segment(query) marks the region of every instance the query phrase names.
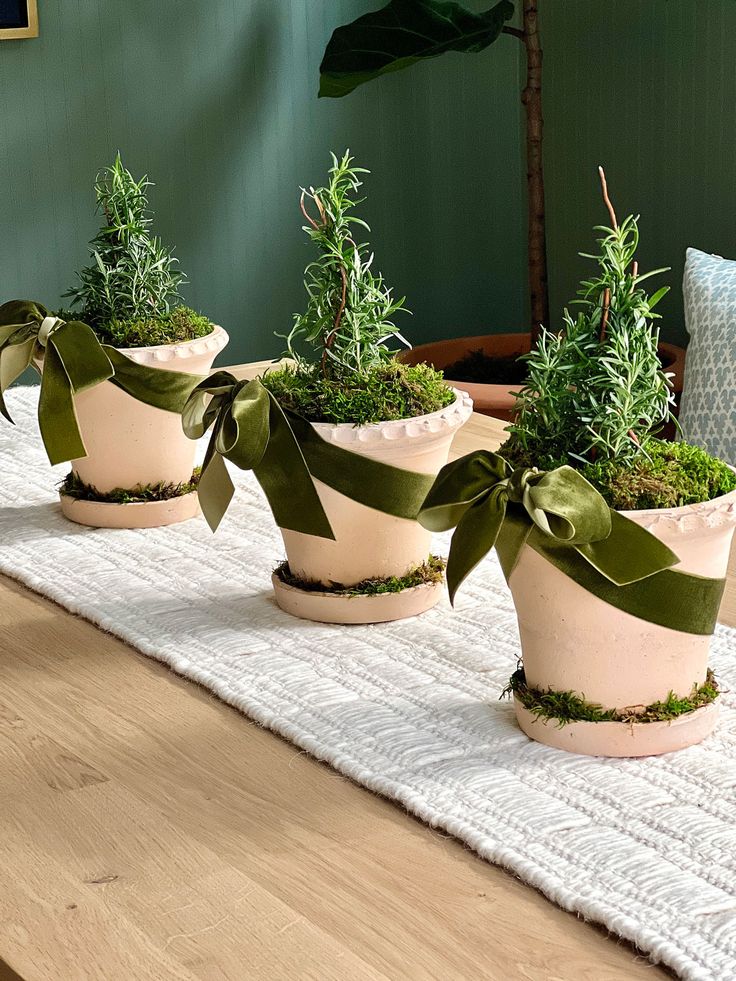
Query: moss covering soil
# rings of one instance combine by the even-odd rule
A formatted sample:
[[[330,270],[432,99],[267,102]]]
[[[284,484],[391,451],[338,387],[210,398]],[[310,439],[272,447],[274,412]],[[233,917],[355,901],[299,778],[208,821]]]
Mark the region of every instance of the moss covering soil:
[[[442,583],[446,563],[441,557],[430,556],[428,560],[402,577],[392,577],[364,580],[349,587],[339,583],[333,583],[328,586],[319,581],[302,579],[291,574],[287,561],[282,563],[275,569],[275,575],[285,584],[305,591],[329,593],[340,596],[379,595],[390,593],[398,593],[421,585]]]
[[[59,486],[60,494],[79,500],[113,504],[130,504],[169,500],[187,495],[196,490],[201,472],[200,468],[196,468],[189,482],[178,484],[160,482],[155,484],[139,485],[131,489],[116,488],[110,492],[102,493],[92,486],[85,483],[71,470]]]
[[[263,385],[270,390],[282,407],[293,411],[311,422],[348,423],[359,425],[412,418],[440,410],[453,402],[455,395],[445,382],[441,373],[427,365],[410,366],[389,359],[362,373],[352,373],[332,378],[323,377],[318,366],[286,366],[266,373],[262,378]]]
[[[117,348],[133,348],[157,346],[188,341],[208,335],[214,328],[212,322],[206,317],[185,306],[178,306],[165,315],[150,319],[142,318],[126,320],[114,320],[101,324],[84,312],[64,310],[58,311],[57,315],[65,320],[81,320],[91,326],[101,342]]]
[[[670,442],[652,438],[634,462],[608,461],[583,465],[554,450],[541,453],[526,451],[509,439],[498,451],[512,467],[534,466],[541,470],[551,470],[565,463],[575,466],[602,495],[612,509],[621,510],[655,509],[677,507],[711,500],[736,489],[736,473],[724,463],[701,449],[684,442]]]
[[[645,706],[630,706],[623,710],[605,709],[598,704],[586,701],[584,697],[572,691],[541,691],[527,686],[523,667],[519,667],[512,676],[507,687],[502,694],[502,698],[513,694],[527,710],[533,713],[536,719],[554,720],[559,728],[576,721],[602,722],[620,722],[630,724],[642,724],[661,721],[670,721],[684,714],[695,711],[711,703],[718,697],[719,689],[713,673],[708,669],[705,683],[700,686],[694,685],[691,694],[685,698],[678,698],[671,690],[664,700]]]

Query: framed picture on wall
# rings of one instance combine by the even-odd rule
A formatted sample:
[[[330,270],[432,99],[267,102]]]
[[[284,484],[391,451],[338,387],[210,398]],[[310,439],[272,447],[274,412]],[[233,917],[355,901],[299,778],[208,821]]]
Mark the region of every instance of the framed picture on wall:
[[[38,37],[38,23],[37,0],[0,0],[0,40]]]

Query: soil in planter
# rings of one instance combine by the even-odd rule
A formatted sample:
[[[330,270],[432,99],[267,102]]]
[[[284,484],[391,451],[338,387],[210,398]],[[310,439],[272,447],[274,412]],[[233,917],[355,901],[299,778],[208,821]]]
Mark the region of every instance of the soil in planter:
[[[425,364],[410,366],[386,359],[362,373],[352,372],[325,378],[318,365],[288,366],[267,372],[261,378],[263,385],[270,390],[282,407],[298,414],[311,422],[352,423],[356,426],[393,420],[408,419],[438,411],[452,403],[456,397],[444,381],[442,373]]]
[[[462,358],[442,368],[444,376],[453,381],[469,383],[508,385],[517,388],[525,383],[527,374],[526,362],[519,357],[494,357],[485,353],[482,349],[469,352]],[[666,370],[673,361],[670,355],[660,357],[662,368]]]
[[[542,691],[527,686],[523,667],[519,667],[512,676],[506,689],[502,692],[501,699],[513,694],[527,710],[533,713],[535,717],[557,722],[559,728],[576,721],[642,723],[669,721],[708,705],[718,697],[719,689],[712,671],[708,669],[705,683],[700,686],[694,685],[691,694],[684,698],[678,698],[671,690],[665,699],[647,706],[637,705],[620,710],[602,708],[599,704],[586,701],[583,697],[572,691]]]
[[[514,469],[522,467],[536,467],[540,470],[551,470],[564,464],[575,466],[590,483],[600,492],[610,507],[616,510],[631,510],[678,507],[715,499],[736,489],[736,475],[726,464],[699,448],[686,443],[652,439],[646,444],[646,451],[633,462],[620,463],[611,461],[581,465],[579,461],[570,458],[552,448],[540,453],[525,449],[510,439],[498,451]]]
[[[333,582],[328,587],[319,581],[299,578],[291,573],[288,562],[281,563],[275,570],[275,574],[284,584],[309,592],[320,592],[343,596],[376,595],[399,592],[422,585],[442,583],[446,564],[443,558],[431,555],[428,560],[402,577],[392,577],[364,580],[351,586]]]
[[[447,378],[458,382],[488,384],[502,384],[512,386],[520,386],[524,383],[527,374],[526,363],[517,357],[494,357],[486,354],[481,348],[467,353],[464,357],[443,367],[443,373]]]
[[[60,493],[78,500],[91,501],[99,503],[121,504],[142,503],[169,500],[184,496],[196,490],[202,469],[196,468],[189,482],[177,484],[160,482],[155,484],[139,485],[131,489],[117,488],[103,494],[91,485],[85,483],[71,470],[59,486]]]

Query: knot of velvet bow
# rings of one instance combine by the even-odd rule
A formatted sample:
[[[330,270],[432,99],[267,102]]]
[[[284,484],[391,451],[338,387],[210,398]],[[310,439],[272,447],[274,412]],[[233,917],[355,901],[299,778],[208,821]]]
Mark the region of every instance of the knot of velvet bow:
[[[529,469],[512,470],[502,457],[488,451],[476,451],[446,466],[441,470],[420,511],[418,521],[431,531],[443,531],[454,528],[447,568],[448,589],[452,600],[464,579],[495,545],[506,579],[510,577],[523,546],[528,542],[554,563],[556,554],[562,549],[568,556],[570,551],[616,586],[628,585],[670,568],[678,562],[676,554],[642,527],[609,508],[602,496],[579,472],[568,466],[545,472]]]
[[[334,540],[334,535],[324,511],[302,452],[286,415],[274,397],[258,380],[238,380],[228,371],[218,371],[195,387],[183,408],[182,419],[185,434],[192,439],[201,438],[211,427],[212,433],[206,452],[199,484],[199,496],[203,514],[213,531],[218,527],[234,493],[234,487],[224,462],[228,460],[241,469],[252,470],[265,493],[278,527]]]
[[[112,377],[116,373],[111,361],[91,328],[80,321],[67,321],[51,316],[42,305],[29,301],[14,300],[0,305],[0,413],[12,423],[4,398],[5,391],[28,367],[43,360],[43,364],[38,413],[40,429],[50,462],[55,464],[85,456],[86,452],[77,421],[73,396]]]

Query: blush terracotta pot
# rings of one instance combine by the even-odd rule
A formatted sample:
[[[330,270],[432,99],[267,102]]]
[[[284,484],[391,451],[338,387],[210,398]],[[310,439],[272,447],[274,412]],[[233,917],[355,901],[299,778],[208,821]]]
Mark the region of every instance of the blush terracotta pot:
[[[531,335],[527,333],[481,335],[440,341],[417,346],[398,355],[398,361],[409,364],[428,363],[441,370],[461,359],[471,352],[480,350],[488,356],[502,358],[518,357],[529,352],[531,344]],[[474,402],[474,411],[507,421],[512,421],[515,396],[521,386],[511,386],[507,384],[488,384],[472,383],[455,380],[447,376],[448,384],[466,390]],[[667,371],[673,373],[673,389],[677,397],[678,404],[683,385],[686,352],[683,348],[660,341],[659,350]]]
[[[479,350],[489,356],[503,358],[515,358],[529,352],[531,340],[530,333],[508,333],[510,334],[482,335],[444,340],[417,346],[398,354],[398,361],[409,364],[428,363],[441,370],[466,356],[470,352]],[[447,376],[448,384],[466,390],[473,401],[474,411],[507,421],[512,419],[516,388],[505,384],[485,384],[456,381]]]
[[[108,381],[75,395],[74,402],[81,434],[88,456],[72,461],[72,470],[85,483],[104,493],[120,488],[128,489],[160,482],[178,484],[189,482],[195,465],[196,444],[184,435],[180,415],[153,407],[139,401]],[[119,350],[134,362],[155,368],[199,375],[208,373],[216,356],[228,343],[228,333],[216,325],[212,332],[204,337],[181,343]],[[185,505],[156,507],[163,502],[116,505],[87,502],[92,508],[75,507],[68,498],[64,512],[69,518],[100,527],[151,527],[189,518],[197,511],[196,496]]]
[[[290,571],[297,578],[320,582],[328,586],[338,582],[347,587],[372,578],[402,577],[428,559],[432,535],[415,521],[385,514],[356,502],[315,479],[315,486],[335,536],[334,542],[281,528]],[[473,412],[472,400],[463,392],[456,391],[455,401],[444,409],[424,416],[356,427],[351,424],[312,424],[320,437],[359,455],[411,471],[436,475],[447,461],[453,437]],[[438,588],[374,597],[369,618],[357,617],[358,597],[346,597],[328,593],[313,593],[301,603],[298,615],[325,622],[376,622],[414,615],[436,604],[442,592]],[[275,587],[277,602],[288,612],[296,612],[294,595],[276,578]]]
[[[526,545],[509,580],[518,618],[526,683],[533,689],[574,692],[604,708],[620,710],[646,706],[666,698],[671,691],[683,698],[705,682],[711,637],[685,633],[644,621],[601,601],[561,572]],[[588,755],[617,756],[657,755],[699,742],[711,732],[717,717],[717,703],[680,717],[673,723],[578,722],[559,728],[555,720],[537,720],[516,701],[518,723],[528,736],[545,744]],[[714,578],[725,577],[736,519],[736,491],[710,501],[678,508],[621,512],[671,547],[680,559],[678,570]]]

